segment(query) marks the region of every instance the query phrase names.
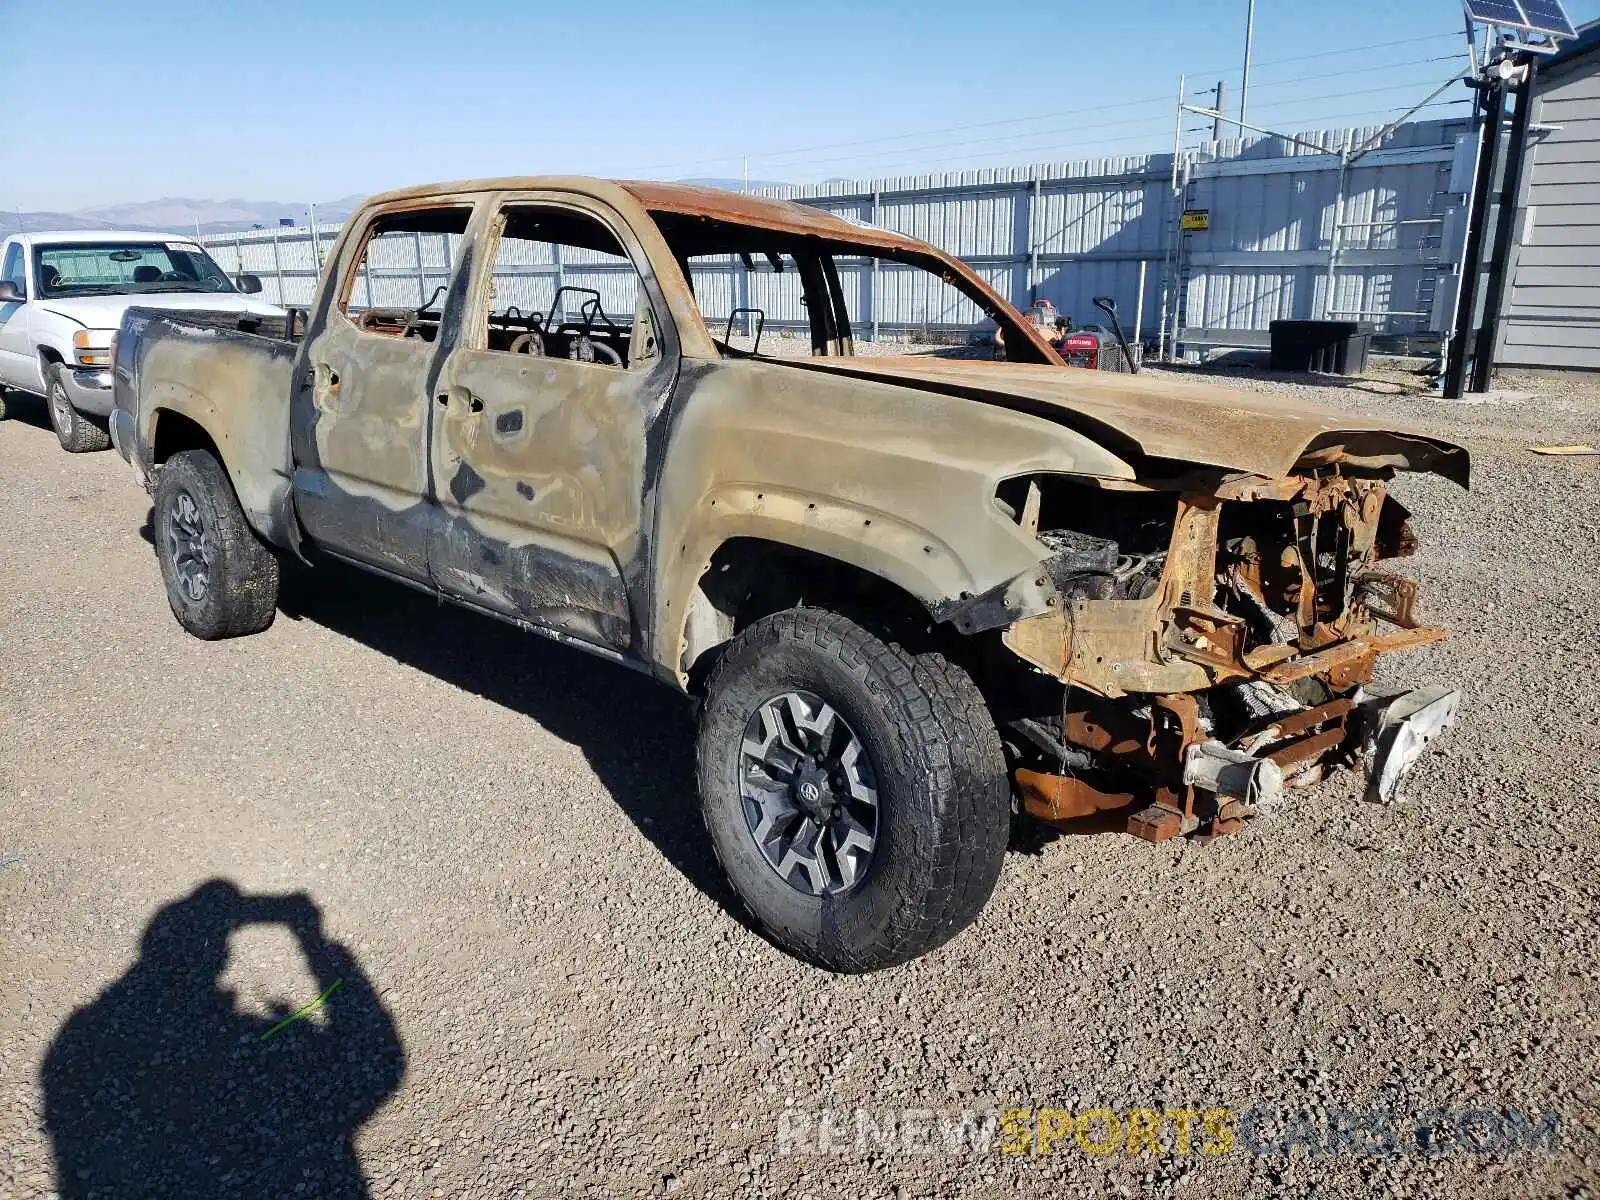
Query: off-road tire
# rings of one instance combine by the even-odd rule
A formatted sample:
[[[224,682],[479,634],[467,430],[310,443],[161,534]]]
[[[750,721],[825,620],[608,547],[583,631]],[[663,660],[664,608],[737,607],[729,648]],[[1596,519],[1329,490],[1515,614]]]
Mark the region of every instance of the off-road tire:
[[[224,468],[208,450],[191,450],[175,454],[160,468],[155,497],[154,532],[157,552],[170,605],[179,623],[197,638],[212,640],[257,633],[269,627],[275,618],[280,579],[279,561],[249,527]],[[189,522],[203,530],[206,559],[204,587],[198,597],[186,590],[178,562],[174,534],[180,505],[194,507]]]
[[[971,923],[989,899],[999,876],[1009,834],[1010,808],[1004,756],[994,723],[976,686],[963,670],[935,652],[915,654],[834,612],[799,607],[755,622],[732,642],[708,679],[696,753],[702,812],[716,855],[739,898],[769,938],[793,955],[832,971],[860,973],[900,964],[939,947]],[[741,751],[747,723],[759,705],[795,689],[809,692],[832,705],[862,740],[878,784],[878,831],[872,859],[856,886],[836,894],[810,895],[792,886],[763,858],[745,818],[740,788]]]
[[[64,380],[66,369],[62,364],[51,364],[45,371],[46,405],[50,422],[63,449],[70,453],[84,453],[108,449],[112,443],[107,429],[73,408]]]

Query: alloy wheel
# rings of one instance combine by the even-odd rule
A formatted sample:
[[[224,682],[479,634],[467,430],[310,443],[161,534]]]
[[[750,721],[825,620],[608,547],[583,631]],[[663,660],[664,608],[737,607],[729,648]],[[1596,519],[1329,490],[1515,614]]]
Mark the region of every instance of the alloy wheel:
[[[75,416],[70,400],[63,386],[57,381],[52,383],[49,392],[49,403],[52,421],[59,436],[66,439],[70,434]]]
[[[184,596],[193,604],[204,601],[208,589],[211,554],[206,527],[199,508],[189,492],[181,490],[175,494],[167,525],[168,549],[174,572]]]
[[[813,693],[792,690],[761,703],[747,723],[740,755],[740,790],[747,827],[760,852],[775,872],[796,890],[815,896],[843,894],[859,884],[871,864],[877,842],[879,813],[876,777],[862,740],[835,708]]]

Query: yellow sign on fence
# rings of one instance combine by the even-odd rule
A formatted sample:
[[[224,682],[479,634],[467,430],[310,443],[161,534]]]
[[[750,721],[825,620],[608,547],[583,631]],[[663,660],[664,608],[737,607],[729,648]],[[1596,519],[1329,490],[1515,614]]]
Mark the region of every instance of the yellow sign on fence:
[[[1181,229],[1185,232],[1199,232],[1208,231],[1210,226],[1210,210],[1187,210],[1182,214]]]

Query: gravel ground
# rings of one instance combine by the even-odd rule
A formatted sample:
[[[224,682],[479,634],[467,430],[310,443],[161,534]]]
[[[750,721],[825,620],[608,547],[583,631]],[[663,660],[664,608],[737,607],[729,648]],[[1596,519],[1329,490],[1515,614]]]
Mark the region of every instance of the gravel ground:
[[[1013,856],[979,924],[939,953],[876,977],[832,978],[787,959],[741,923],[714,868],[692,804],[689,713],[669,692],[627,672],[348,572],[292,577],[278,621],[265,635],[217,645],[190,640],[169,616],[149,542],[148,502],[115,455],[65,457],[37,413],[0,428],[0,1197],[79,1195],[122,1169],[158,1195],[344,1195],[421,1196],[1587,1196],[1600,1172],[1596,914],[1600,821],[1595,560],[1600,458],[1542,459],[1528,445],[1594,440],[1600,419],[1597,389],[1510,380],[1537,395],[1462,406],[1407,395],[1411,376],[1377,379],[1378,391],[1303,387],[1254,373],[1236,382],[1405,417],[1467,442],[1477,460],[1472,494],[1428,478],[1400,484],[1426,545],[1415,565],[1453,640],[1405,659],[1404,678],[1458,683],[1469,696],[1461,724],[1421,766],[1405,804],[1366,805],[1354,779],[1334,779],[1234,840],[1152,847],[1117,834],[1067,838]],[[1012,1108],[1284,1112],[1226,1154],[1178,1153],[1169,1123],[1164,1154],[1085,1154],[1069,1135],[1049,1156],[955,1147],[927,1129],[962,1112]],[[1560,1118],[1559,1148],[1466,1153],[1459,1132],[1420,1154],[1410,1124],[1431,1109],[1513,1109]],[[1303,1140],[1340,1110],[1396,1113],[1402,1152],[1310,1154]],[[333,986],[322,1009],[274,1033],[275,1023]],[[1303,1136],[1290,1155],[1270,1151],[1286,1128]]]

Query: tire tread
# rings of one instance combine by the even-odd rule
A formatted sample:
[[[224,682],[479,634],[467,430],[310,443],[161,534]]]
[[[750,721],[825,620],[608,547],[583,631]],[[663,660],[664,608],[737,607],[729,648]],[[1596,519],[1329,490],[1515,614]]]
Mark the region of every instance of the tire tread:
[[[185,630],[207,641],[259,633],[270,626],[276,615],[281,569],[276,555],[258,538],[245,519],[226,472],[214,455],[204,450],[188,450],[174,455],[161,467],[156,496],[158,553],[172,611]],[[185,484],[193,494],[204,495],[215,519],[220,550],[212,584],[219,602],[206,604],[199,613],[181,601],[161,535],[162,517],[174,491]]]
[[[994,890],[1009,837],[1010,807],[1001,742],[983,697],[966,672],[937,651],[915,653],[838,613],[799,607],[762,619],[741,633],[707,678],[706,695],[715,697],[748,658],[776,648],[786,641],[805,645],[845,666],[894,719],[904,758],[919,779],[919,791],[932,805],[926,817],[938,835],[907,880],[924,881],[918,895],[902,895],[898,918],[869,944],[831,948],[802,943],[752,916],[784,950],[834,970],[865,971],[898,964],[937,948],[974,921]],[[713,773],[712,746],[702,737],[697,748],[702,792]],[[713,835],[710,840],[725,874],[728,866]]]

